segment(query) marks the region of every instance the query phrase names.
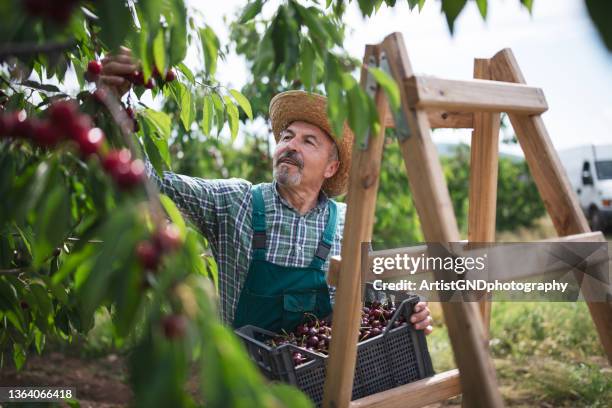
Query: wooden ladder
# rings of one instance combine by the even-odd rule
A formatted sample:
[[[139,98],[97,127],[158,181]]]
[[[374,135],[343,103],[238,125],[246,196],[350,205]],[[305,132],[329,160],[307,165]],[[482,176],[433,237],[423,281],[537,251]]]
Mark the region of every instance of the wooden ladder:
[[[445,302],[441,304],[458,370],[451,370],[431,377],[359,399],[351,402],[357,349],[356,335],[360,320],[362,282],[374,276],[368,271],[361,277],[361,256],[375,257],[378,253],[362,254],[362,243],[371,241],[377,191],[386,127],[395,127],[409,180],[409,184],[426,242],[449,243],[461,241],[451,201],[431,133],[431,128],[472,128],[470,189],[469,194],[468,242],[491,242],[495,241],[495,224],[500,112],[507,112],[540,193],[561,241],[590,242],[606,242],[601,232],[591,232],[554,149],[540,116],[548,107],[542,90],[527,85],[510,49],[504,49],[490,59],[475,59],[474,80],[461,81],[414,75],[401,34],[393,33],[380,44],[366,46],[360,85],[373,94],[383,127],[353,149],[342,251],[330,264],[329,283],[337,287],[331,346],[324,392],[324,406],[332,408],[349,407],[419,407],[462,394],[464,407],[501,407],[503,403],[497,384],[495,371],[488,349],[490,302]],[[612,364],[612,305],[609,301],[588,303],[589,310],[608,358]],[[400,86],[401,112],[391,113],[384,91],[368,76],[367,66],[376,66],[388,71]],[[425,246],[399,249],[394,253],[426,251]],[[581,289],[585,297],[592,287],[583,282]]]

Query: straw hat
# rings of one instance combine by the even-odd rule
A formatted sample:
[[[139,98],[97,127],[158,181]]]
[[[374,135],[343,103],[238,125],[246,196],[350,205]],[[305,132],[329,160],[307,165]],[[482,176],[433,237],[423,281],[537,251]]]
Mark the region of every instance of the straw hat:
[[[327,114],[327,98],[321,95],[295,90],[297,91],[289,91],[278,94],[271,100],[269,109],[273,133],[278,143],[281,131],[294,121],[303,121],[319,127],[331,136],[338,148],[340,165],[335,175],[325,181],[321,189],[329,196],[334,197],[346,193],[351,159],[351,154],[354,136],[346,122],[344,124],[343,134],[341,138],[336,137],[329,122]]]

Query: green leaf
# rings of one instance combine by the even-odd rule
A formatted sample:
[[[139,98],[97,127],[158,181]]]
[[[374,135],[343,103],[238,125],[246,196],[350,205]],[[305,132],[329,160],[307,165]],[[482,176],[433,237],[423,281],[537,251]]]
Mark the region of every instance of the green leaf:
[[[180,113],[180,118],[184,128],[188,133],[195,118],[196,113],[194,103],[191,92],[181,83],[177,83],[177,89],[179,90],[179,94],[177,100],[179,101]]]
[[[528,9],[531,14],[532,12],[533,4],[533,0],[520,0],[522,5]],[[610,10],[608,7],[608,11]],[[602,2],[602,4],[604,0],[603,1]]]
[[[335,136],[342,135],[343,127],[347,112],[346,112],[342,90],[339,83],[335,81],[331,81],[325,84],[328,98],[328,114]]]
[[[232,89],[229,91],[239,105],[245,113],[249,119],[253,120],[253,115],[251,105],[247,98],[241,93],[234,89]]]
[[[34,244],[34,265],[38,267],[42,264],[45,259],[50,256],[53,250],[62,243],[68,234],[71,218],[69,195],[65,188],[62,184],[55,184],[52,189],[45,194],[45,201],[41,208],[37,211],[37,216],[34,228],[36,240]],[[53,179],[60,182],[59,177]]]
[[[401,104],[400,97],[400,93],[399,88],[395,80],[384,71],[378,68],[372,67],[368,67],[369,72],[373,75],[378,84],[383,88],[386,94],[392,109],[395,110],[399,109]]]
[[[172,222],[176,225],[180,232],[181,237],[184,238],[186,234],[186,225],[184,220],[179,210],[176,206],[174,202],[167,196],[163,194],[159,195],[161,203],[169,217]]]
[[[612,3],[607,0],[586,0],[586,7],[590,17],[605,45],[609,51],[612,51],[612,23],[611,25],[609,16],[612,15]],[[530,1],[528,8],[531,9],[531,3]]]
[[[263,0],[256,0],[246,5],[239,19],[239,24],[244,24],[252,19],[261,12],[263,4]]]
[[[40,90],[48,92],[56,92],[54,93],[60,92],[60,90],[57,86],[49,84],[42,84],[36,81],[30,80],[24,80],[23,82],[22,80],[22,85]]]
[[[169,138],[171,131],[171,119],[169,115],[163,112],[156,111],[152,109],[146,109],[140,112],[143,119],[149,120],[155,127],[155,130],[158,132],[159,136],[165,139]]]
[[[454,22],[465,6],[468,0],[442,0],[442,10],[446,17],[450,32],[454,34]]]
[[[174,66],[183,61],[187,52],[187,10],[183,1],[184,0],[171,0],[172,9],[170,14],[166,14],[166,18],[171,17],[170,39],[169,60],[169,65]]]
[[[181,62],[176,66],[185,76],[193,85],[195,83],[195,79],[194,75],[190,69],[183,63]]]
[[[203,115],[201,124],[202,128],[202,131],[206,136],[210,136],[214,114],[214,108],[212,100],[210,95],[205,95],[203,98]]]
[[[481,15],[482,16],[484,20],[485,19],[487,14],[487,5],[488,1],[486,0],[476,0],[477,5]]]
[[[164,40],[164,32],[161,28],[157,33],[153,41],[153,55],[155,67],[157,68],[158,72],[163,73],[165,72],[166,64],[166,54]]]
[[[212,29],[208,26],[200,30],[200,35],[205,61],[207,75],[211,77],[215,75],[217,63],[219,46],[219,41],[216,35]]]
[[[353,131],[359,144],[363,140],[368,129],[369,121],[369,110],[367,96],[359,85],[355,84],[347,93],[349,104],[349,110],[348,119],[349,125]]]
[[[95,2],[95,10],[99,20],[97,25],[102,28],[98,35],[100,39],[104,42],[109,49],[115,50],[123,43],[125,38],[132,26],[132,19],[130,10],[127,7],[127,3],[123,0],[107,0]]]
[[[222,129],[225,122],[225,107],[223,102],[218,94],[214,93],[210,96],[213,102],[215,113],[215,118],[216,120],[218,133],[220,133]]]
[[[276,69],[287,60],[287,38],[290,34],[287,24],[287,14],[285,5],[279,7],[277,14],[272,22],[270,26],[272,43],[273,43],[274,53],[274,65]]]
[[[314,7],[306,8],[297,4],[298,2],[294,3],[296,11],[297,11],[304,21],[305,24],[308,28],[310,36],[315,40],[315,44],[320,42],[320,45],[324,45],[331,39],[331,35],[327,31],[325,27],[322,22],[322,18],[318,9]]]
[[[22,345],[18,343],[13,343],[13,359],[15,366],[17,370],[21,370],[25,362],[26,358],[26,353]]]
[[[239,114],[238,109],[233,102],[229,96],[224,96],[225,104],[228,115],[229,124],[231,135],[231,140],[234,141],[236,137],[238,132]]]
[[[312,89],[315,78],[314,77],[314,68],[315,52],[310,42],[306,40],[302,40],[302,48],[300,70],[300,77],[304,86],[306,90],[311,91]]]
[[[167,143],[164,144],[164,139],[161,139],[151,132],[147,122],[145,120],[144,125],[144,137],[143,135],[144,146],[147,156],[157,174],[161,177],[163,173],[164,167],[163,162],[166,162],[166,165],[169,166],[169,153]],[[161,141],[161,146],[158,147],[157,141]]]

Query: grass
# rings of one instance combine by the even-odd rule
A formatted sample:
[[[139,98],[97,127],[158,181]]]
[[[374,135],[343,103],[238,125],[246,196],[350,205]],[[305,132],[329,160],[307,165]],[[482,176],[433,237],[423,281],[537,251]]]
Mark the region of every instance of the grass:
[[[585,303],[523,303],[495,302],[492,307],[491,334],[490,346],[502,394],[508,406],[608,407],[612,398],[612,369],[608,366]],[[434,332],[428,339],[430,351],[436,371],[441,372],[455,367],[451,349],[439,304],[431,304],[432,314],[437,323]],[[456,398],[451,404],[457,403]]]

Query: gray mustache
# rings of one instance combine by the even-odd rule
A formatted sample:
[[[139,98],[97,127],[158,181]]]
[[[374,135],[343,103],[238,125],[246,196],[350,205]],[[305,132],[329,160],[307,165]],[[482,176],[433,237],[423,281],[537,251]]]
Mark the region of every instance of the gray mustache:
[[[303,162],[299,157],[297,153],[293,151],[287,151],[278,157],[277,161],[277,165],[281,163],[283,161],[290,161],[297,165],[299,169],[303,169],[304,164],[303,163]]]

